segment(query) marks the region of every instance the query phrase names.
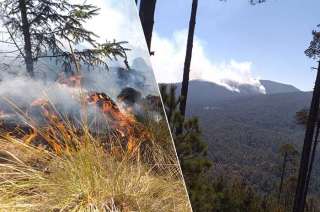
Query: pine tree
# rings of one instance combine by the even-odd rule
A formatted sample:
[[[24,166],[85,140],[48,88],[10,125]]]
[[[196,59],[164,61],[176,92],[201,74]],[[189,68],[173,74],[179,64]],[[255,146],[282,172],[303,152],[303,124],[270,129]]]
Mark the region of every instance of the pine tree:
[[[308,189],[308,176],[310,169],[310,164],[312,168],[312,164],[310,162],[310,156],[313,142],[314,132],[316,125],[319,110],[320,94],[320,61],[318,61],[317,75],[310,108],[308,118],[303,148],[301,156],[299,174],[295,197],[294,206],[294,212],[303,212],[305,205],[306,200],[306,196]],[[320,33],[316,31],[313,31],[313,39],[311,42],[309,48],[305,52],[308,57],[319,60],[320,58]]]
[[[211,184],[209,179],[208,172],[211,166],[211,162],[207,159],[207,145],[201,139],[201,132],[197,118],[184,119],[180,113],[179,108],[180,98],[176,97],[176,87],[174,86],[169,87],[161,84],[160,89],[165,109],[171,130],[172,131],[177,153],[188,190],[190,198],[194,211],[211,211],[213,206],[212,203],[214,197],[213,192],[213,188],[209,185]],[[181,126],[183,127],[183,134],[176,134],[176,129]]]
[[[312,151],[311,154],[309,167],[307,175],[306,184],[309,185],[311,177],[312,171],[316,153],[317,148],[319,141],[320,129],[319,116],[316,123],[316,129],[312,147]],[[307,126],[308,118],[308,110],[306,109],[302,109],[302,110],[297,112],[295,117],[297,121],[298,124],[302,125]],[[305,189],[305,195],[307,196],[308,189]]]
[[[152,54],[151,50],[152,32],[153,32],[154,20],[156,4],[156,0],[142,0],[140,1],[140,5],[139,14],[140,18],[144,33],[148,48],[148,49],[151,55]]]
[[[294,162],[295,159],[298,154],[298,152],[294,147],[292,144],[285,144],[280,147],[280,153],[283,158],[281,173],[278,195],[278,200],[279,204],[281,201],[281,197],[283,190],[283,186],[285,179],[286,172],[288,168],[288,162]]]
[[[181,91],[181,100],[179,108],[181,114],[184,118],[186,111],[187,98],[188,94],[189,80],[191,61],[192,59],[193,43],[195,30],[197,13],[198,5],[198,0],[193,0],[192,3],[191,15],[189,24],[189,28],[187,42],[186,56],[185,58],[183,76]],[[177,132],[178,134],[182,133],[182,127],[178,127]]]
[[[121,46],[122,42],[112,42],[98,43],[95,39],[98,37],[94,33],[85,29],[83,25],[85,22],[98,14],[99,8],[89,4],[73,4],[66,0],[5,0],[0,3],[0,15],[3,26],[7,31],[9,35],[10,42],[18,51],[18,57],[24,60],[28,74],[32,77],[34,76],[34,63],[41,58],[47,58],[58,57],[65,62],[72,63],[75,58],[80,62],[91,65],[102,64],[106,66],[106,58],[113,58],[118,56],[126,58],[126,49]],[[92,48],[79,50],[74,49],[76,45],[83,42],[88,43]]]

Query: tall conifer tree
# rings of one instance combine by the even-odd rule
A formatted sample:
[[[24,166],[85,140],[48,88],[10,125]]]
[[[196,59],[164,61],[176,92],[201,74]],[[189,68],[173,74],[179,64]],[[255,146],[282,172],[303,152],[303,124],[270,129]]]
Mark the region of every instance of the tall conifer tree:
[[[151,45],[153,29],[154,24],[154,20],[156,4],[156,0],[141,0],[140,3],[140,7],[139,14],[145,37],[147,43],[148,49],[151,55]]]
[[[34,75],[34,63],[41,58],[58,57],[66,61],[71,63],[75,57],[81,62],[92,65],[99,64],[105,64],[106,58],[109,58],[118,56],[126,58],[126,49],[121,46],[122,42],[111,42],[99,43],[96,41],[97,35],[90,31],[84,28],[84,23],[98,14],[99,8],[89,4],[73,4],[66,0],[5,0],[0,3],[0,16],[4,27],[7,31],[12,44],[17,49],[19,53],[18,57],[23,58],[28,73],[32,78]],[[75,49],[78,44],[83,42],[88,43],[91,48],[83,49]]]
[[[193,0],[192,3],[191,15],[189,24],[189,28],[187,42],[186,55],[184,65],[183,78],[182,82],[181,93],[180,112],[183,117],[185,116],[186,110],[187,98],[188,94],[189,80],[191,61],[192,59],[193,43],[195,30],[197,13],[198,5],[198,0]],[[177,129],[178,134],[182,133],[182,126]]]
[[[313,142],[314,134],[314,130],[315,130],[319,112],[320,94],[320,37],[320,33],[316,31],[313,31],[313,39],[311,42],[309,48],[305,52],[308,57],[318,60],[317,74],[313,94],[307,122],[306,125],[306,130],[300,164],[298,181],[297,184],[294,205],[294,212],[303,212],[305,207],[306,197],[309,182],[308,181],[308,175],[310,171],[311,151]]]

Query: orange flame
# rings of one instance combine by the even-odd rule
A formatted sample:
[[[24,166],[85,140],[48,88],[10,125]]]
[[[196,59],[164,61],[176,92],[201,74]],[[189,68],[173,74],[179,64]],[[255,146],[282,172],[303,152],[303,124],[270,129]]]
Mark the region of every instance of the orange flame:
[[[120,134],[122,140],[126,141],[125,143],[126,149],[129,154],[139,153],[140,143],[150,139],[149,133],[135,118],[128,110],[121,110],[113,100],[104,93],[94,92],[85,94],[85,102],[92,105],[96,105],[106,117],[106,119],[111,120],[111,128]],[[72,139],[72,137],[66,126],[66,123],[62,120],[48,100],[42,98],[38,98],[31,103],[31,107],[39,107],[44,118],[48,121],[49,125],[45,127],[46,129],[46,135],[43,135],[35,129],[32,128],[22,139],[25,143],[30,144],[38,138],[43,136],[46,141],[56,153],[60,153],[64,149],[68,148],[68,144],[61,144],[59,137],[56,132],[58,132],[66,138],[64,140]],[[82,76],[78,75],[75,75],[68,78],[61,77],[57,80],[60,84],[72,87],[80,87]],[[0,115],[2,115],[3,111],[0,111]]]

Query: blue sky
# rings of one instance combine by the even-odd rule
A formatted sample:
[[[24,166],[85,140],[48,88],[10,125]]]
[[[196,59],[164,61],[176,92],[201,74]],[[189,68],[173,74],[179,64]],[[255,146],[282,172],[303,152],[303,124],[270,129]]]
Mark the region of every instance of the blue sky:
[[[199,0],[198,16],[196,30],[196,35],[205,56],[209,60],[214,64],[223,64],[230,60],[234,60],[240,62],[251,62],[250,71],[253,77],[257,77],[291,84],[303,90],[311,90],[313,86],[315,76],[315,72],[309,68],[316,65],[316,62],[306,57],[303,52],[308,45],[311,39],[311,32],[320,22],[320,16],[319,11],[320,5],[320,1],[316,0],[310,0],[306,1],[298,0],[270,0],[266,3],[260,5],[252,6],[245,0],[230,0],[226,2],[222,2],[218,0]],[[156,36],[170,41],[175,33],[187,29],[190,15],[191,5],[192,0],[158,0],[157,5],[155,21],[155,28]],[[157,45],[155,44],[153,49],[156,53],[155,57],[157,57]]]

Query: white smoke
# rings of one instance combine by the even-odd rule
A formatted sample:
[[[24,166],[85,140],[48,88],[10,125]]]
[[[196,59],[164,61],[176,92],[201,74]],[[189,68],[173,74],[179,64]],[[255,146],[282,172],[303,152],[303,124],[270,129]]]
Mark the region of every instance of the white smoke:
[[[258,78],[254,77],[251,70],[252,62],[247,61],[241,62],[231,59],[230,61],[222,63],[216,63],[208,58],[205,52],[203,42],[197,37],[195,37],[193,51],[193,55],[191,67],[190,78],[192,80],[202,80],[216,83],[225,87],[233,91],[239,92],[238,85],[250,85],[254,87],[254,89],[261,93],[265,93],[265,89]],[[187,30],[182,30],[174,33],[172,38],[165,38],[154,32],[152,48],[155,52],[155,55],[151,57],[151,60],[157,81],[163,83],[181,82],[183,74],[183,67],[185,56],[187,36]]]
[[[90,71],[86,65],[81,64],[81,74],[83,78],[82,86],[85,92],[99,92],[107,94],[113,100],[118,104],[117,97],[122,90],[127,87],[133,88],[142,94],[142,98],[151,95],[159,95],[158,89],[152,69],[142,29],[139,21],[135,3],[130,0],[121,1],[115,0],[87,0],[85,3],[94,5],[100,8],[99,15],[94,17],[85,24],[85,28],[95,33],[99,42],[112,41],[124,41],[129,42],[123,46],[131,50],[127,51],[130,70],[124,70],[124,58],[118,58],[118,61],[114,60],[106,60],[110,69],[103,67],[90,67]],[[36,78],[32,79],[26,76],[25,64],[21,57],[17,59],[17,52],[3,54],[2,52],[10,52],[16,48],[11,45],[0,43],[0,112],[10,110],[10,106],[3,98],[10,98],[19,108],[27,108],[35,100],[40,98],[49,99],[53,105],[58,105],[59,112],[70,114],[80,110],[79,98],[74,98],[74,95],[79,95],[79,88],[62,85],[57,81],[60,74],[66,71],[56,59],[39,59],[34,65]],[[1,36],[1,40],[5,40],[9,39],[8,34],[4,32]],[[78,45],[77,48],[86,48],[88,44],[84,42]],[[6,31],[2,26],[1,20],[0,23],[0,31]],[[77,3],[83,3],[83,0],[72,0]],[[64,46],[68,49],[68,44]],[[71,70],[75,71],[74,66]]]
[[[100,8],[99,15],[95,16],[84,24],[85,28],[93,32],[97,35],[97,41],[102,42],[115,40],[118,41],[125,41],[129,42],[123,46],[130,49],[127,53],[130,67],[135,70],[130,70],[130,74],[125,75],[126,79],[119,84],[118,67],[124,66],[122,57],[118,61],[108,61],[109,67],[117,67],[110,70],[96,68],[90,72],[83,71],[83,75],[86,80],[91,82],[92,90],[104,92],[113,98],[117,96],[124,87],[132,87],[140,91],[145,95],[151,94],[158,95],[158,90],[154,75],[152,71],[147,48],[134,1],[128,0],[121,1],[115,0],[87,0],[85,3],[94,5]],[[14,46],[2,43],[0,45],[0,84],[6,84],[13,85],[14,79],[7,81],[8,77],[4,77],[1,73],[8,73],[12,72],[12,76],[21,77],[15,80],[24,81],[24,77],[19,75],[25,72],[25,66],[23,60],[16,58],[18,52],[3,54],[1,52],[15,50]],[[35,66],[35,71],[41,75],[40,78],[54,81],[57,77],[57,73],[62,70],[61,65],[57,65],[54,59],[52,60],[39,60]],[[9,39],[8,34],[1,34],[1,39]],[[29,83],[29,89],[33,89],[37,84]],[[0,31],[6,31],[2,24],[0,19]],[[82,0],[71,0],[75,3],[84,3]],[[79,47],[87,47],[87,43],[80,43]]]
[[[99,8],[98,15],[93,17],[84,24],[85,28],[95,33],[99,37],[96,37],[97,41],[101,42],[117,40],[129,42],[123,47],[130,49],[127,53],[128,55],[128,61],[131,66],[136,72],[132,71],[132,73],[126,84],[122,83],[121,87],[117,82],[117,73],[111,73],[106,70],[99,71],[95,70],[91,73],[85,73],[90,80],[103,92],[108,91],[107,93],[112,97],[116,96],[124,86],[129,86],[137,89],[147,95],[148,94],[158,95],[158,90],[154,75],[152,71],[146,44],[136,8],[135,2],[130,0],[125,0],[121,1],[115,0],[71,0],[72,2],[82,4],[82,3],[91,4]],[[0,71],[10,72],[11,71],[16,73],[25,72],[25,66],[23,61],[16,58],[17,51],[12,54],[0,54]],[[62,68],[55,64],[55,60],[50,61],[40,60],[36,64],[35,71],[39,73],[43,73],[45,78],[54,80],[55,74]],[[15,50],[14,46],[7,45],[0,42],[0,52]],[[118,61],[108,61],[109,66],[119,67],[124,65],[121,57]],[[78,45],[83,48],[88,47],[86,43],[82,43]],[[2,26],[1,20],[0,23],[0,31],[6,31]],[[143,88],[139,88],[135,85],[143,83]],[[3,35],[8,39],[8,34]],[[0,77],[1,80],[1,72]]]

